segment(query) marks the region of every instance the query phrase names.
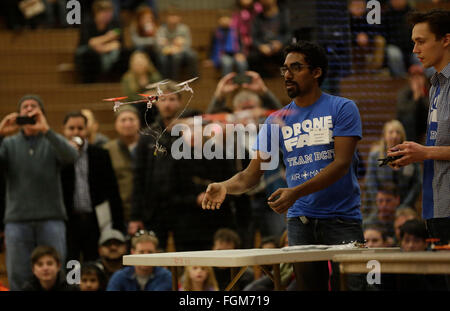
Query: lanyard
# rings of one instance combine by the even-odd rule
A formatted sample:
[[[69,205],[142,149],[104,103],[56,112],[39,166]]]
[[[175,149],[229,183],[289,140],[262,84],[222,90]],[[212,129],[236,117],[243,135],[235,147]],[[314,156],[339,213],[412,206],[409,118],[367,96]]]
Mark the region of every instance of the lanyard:
[[[432,107],[433,109],[437,109],[437,104],[438,98],[440,94],[440,83],[438,82],[436,89],[435,95],[433,97],[432,103]]]

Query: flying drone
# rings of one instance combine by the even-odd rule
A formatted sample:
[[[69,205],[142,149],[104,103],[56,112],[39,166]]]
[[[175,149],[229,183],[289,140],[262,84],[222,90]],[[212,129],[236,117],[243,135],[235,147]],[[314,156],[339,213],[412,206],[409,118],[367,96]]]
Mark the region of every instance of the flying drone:
[[[123,100],[128,98],[127,96],[111,98],[103,99],[105,101],[114,102],[113,110],[116,112],[120,106],[128,104],[141,103],[147,103],[147,109],[151,109],[153,105],[157,103],[158,100],[161,95],[171,95],[183,91],[188,91],[193,93],[193,91],[189,84],[199,78],[197,77],[190,79],[174,85],[181,88],[175,92],[167,94],[164,94],[160,87],[162,85],[166,84],[170,82],[170,80],[166,79],[158,82],[147,85],[146,88],[148,90],[156,88],[157,90],[157,95],[143,94],[137,94],[144,99],[128,102],[124,102]]]
[[[103,99],[105,101],[114,102],[114,106],[113,109],[115,113],[118,110],[120,106],[127,104],[142,103],[147,103],[147,109],[149,109],[158,101],[158,97],[157,95],[139,94],[137,94],[143,97],[143,99],[134,101],[127,102],[123,102],[121,101],[129,97],[126,96],[113,98]]]
[[[144,94],[137,94],[143,97],[143,99],[135,101],[127,102],[122,101],[128,97],[118,97],[114,98],[102,99],[105,101],[114,102],[114,111],[116,112],[121,105],[129,104],[147,102],[147,109],[145,113],[155,104],[157,103],[161,96],[167,96],[175,94],[183,91],[187,91],[191,93],[191,96],[186,104],[184,108],[181,112],[175,119],[172,123],[177,121],[184,112],[189,104],[192,98],[194,93],[193,89],[188,84],[198,79],[198,77],[194,77],[194,78],[175,84],[175,87],[179,87],[179,89],[171,93],[165,93],[161,90],[160,86],[166,84],[171,81],[167,79],[147,85],[146,89],[150,90],[156,88],[156,95]],[[166,153],[165,148],[159,144],[159,140],[166,131],[170,125],[163,130],[159,132],[154,130],[147,124],[147,131],[142,134],[154,136],[155,140],[155,144],[152,146],[155,148],[154,153],[155,157],[157,153]],[[145,116],[145,120],[147,119]]]

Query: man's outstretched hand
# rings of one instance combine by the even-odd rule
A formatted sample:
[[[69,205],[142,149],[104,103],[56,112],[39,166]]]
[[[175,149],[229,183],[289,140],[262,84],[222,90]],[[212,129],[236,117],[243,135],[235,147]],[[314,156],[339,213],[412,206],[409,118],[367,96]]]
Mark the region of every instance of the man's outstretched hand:
[[[202,208],[205,209],[219,209],[221,205],[225,199],[227,191],[225,186],[221,183],[211,183],[213,184],[209,184],[205,193],[202,203]]]

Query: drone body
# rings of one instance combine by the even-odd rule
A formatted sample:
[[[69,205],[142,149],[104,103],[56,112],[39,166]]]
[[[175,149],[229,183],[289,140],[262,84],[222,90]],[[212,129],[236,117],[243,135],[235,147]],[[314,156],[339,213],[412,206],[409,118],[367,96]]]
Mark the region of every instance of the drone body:
[[[105,101],[114,102],[113,110],[116,112],[122,105],[147,102],[147,108],[146,112],[151,109],[153,105],[157,103],[161,96],[166,95],[164,96],[175,94],[183,91],[187,91],[191,93],[191,97],[181,113],[175,118],[174,122],[182,115],[184,111],[187,107],[194,93],[193,89],[188,84],[198,79],[198,77],[193,78],[174,85],[180,88],[172,93],[163,93],[160,86],[168,83],[171,81],[166,79],[146,86],[147,89],[156,89],[156,95],[142,94],[137,94],[144,98],[136,101],[126,102],[121,101],[129,97],[118,97],[114,98],[102,99]],[[159,140],[164,132],[167,130],[167,127],[159,133],[155,133],[151,130],[149,125],[147,124],[148,129],[150,130],[151,135],[155,137],[156,141],[154,147],[154,153],[155,157],[158,153],[166,154],[167,152],[163,146],[159,144]]]
[[[126,104],[143,103],[147,102],[147,109],[151,109],[154,103],[155,105],[158,100],[158,96],[157,95],[139,94],[141,96],[145,98],[145,99],[128,102],[121,102],[123,101],[120,101],[129,97],[121,97],[104,99],[102,100],[107,101],[114,102],[114,105],[113,110],[116,112],[120,107],[121,106]]]

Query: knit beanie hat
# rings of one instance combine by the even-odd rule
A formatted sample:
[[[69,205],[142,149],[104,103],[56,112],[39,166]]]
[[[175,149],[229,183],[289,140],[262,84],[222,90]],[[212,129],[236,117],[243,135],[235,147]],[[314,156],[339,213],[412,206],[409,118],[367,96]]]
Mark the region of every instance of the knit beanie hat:
[[[28,94],[26,95],[25,95],[19,100],[18,105],[18,111],[20,112],[21,107],[22,103],[26,100],[34,100],[38,103],[43,114],[46,115],[43,104],[43,102],[40,96],[32,94]]]

